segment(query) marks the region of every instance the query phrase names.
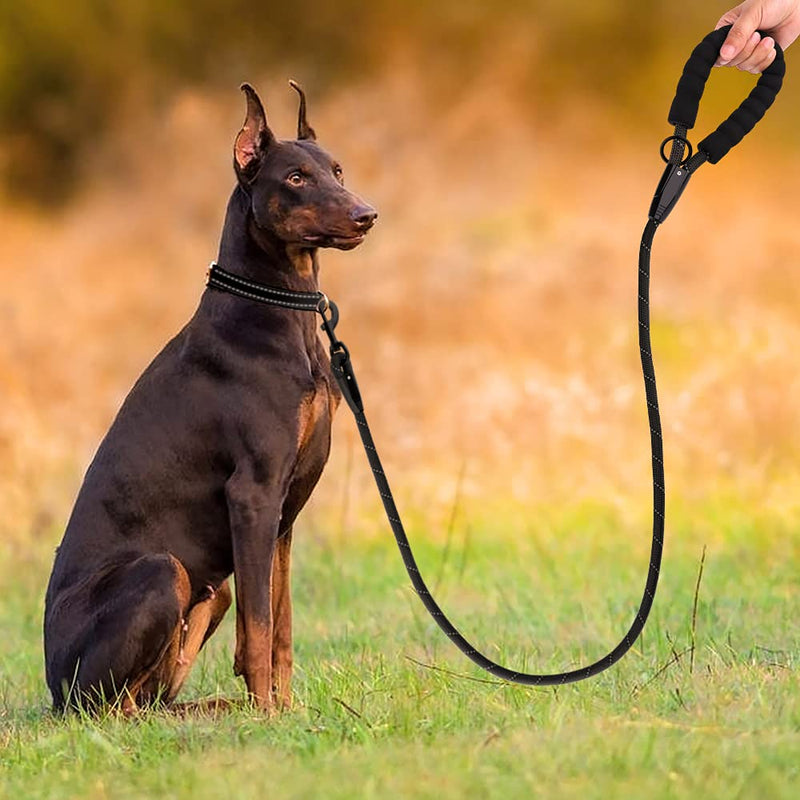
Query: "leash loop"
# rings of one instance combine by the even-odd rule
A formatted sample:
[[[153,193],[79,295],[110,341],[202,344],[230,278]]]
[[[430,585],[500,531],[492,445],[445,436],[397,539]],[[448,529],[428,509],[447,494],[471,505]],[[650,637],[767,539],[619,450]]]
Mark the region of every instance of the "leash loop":
[[[782,49],[776,41],[775,46],[776,55],[772,63],[761,75],[756,85],[738,108],[709,135],[699,143],[698,150],[704,153],[710,163],[715,164],[722,158],[752,130],[772,104],[781,87],[785,73],[785,63]],[[718,57],[720,49],[732,26],[728,25],[709,33],[694,49],[683,70],[668,116],[669,124],[682,126],[687,130],[692,129],[696,121],[701,97],[712,68]]]

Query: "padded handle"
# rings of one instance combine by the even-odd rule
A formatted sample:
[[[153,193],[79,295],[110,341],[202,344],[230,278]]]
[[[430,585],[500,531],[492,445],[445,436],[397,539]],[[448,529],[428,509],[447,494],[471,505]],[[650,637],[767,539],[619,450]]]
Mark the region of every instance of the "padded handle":
[[[745,100],[715,131],[700,142],[698,149],[706,154],[710,163],[716,163],[752,129],[772,104],[782,84],[785,71],[785,63],[782,48],[775,42],[776,55],[772,63],[761,75],[756,85]],[[673,125],[681,125],[690,130],[695,125],[700,100],[708,78],[731,26],[726,26],[708,34],[695,48],[685,66],[667,119]]]

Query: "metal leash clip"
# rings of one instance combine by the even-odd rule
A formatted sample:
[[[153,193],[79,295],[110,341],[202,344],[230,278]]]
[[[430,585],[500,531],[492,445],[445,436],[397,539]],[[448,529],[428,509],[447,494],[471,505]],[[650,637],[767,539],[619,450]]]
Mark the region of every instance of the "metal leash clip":
[[[363,411],[363,402],[350,358],[349,348],[334,333],[339,320],[339,313],[337,305],[323,294],[317,309],[323,320],[321,327],[329,339],[330,345],[330,355],[332,372],[345,400],[353,413],[357,414]],[[326,316],[326,312],[330,312],[330,317]]]

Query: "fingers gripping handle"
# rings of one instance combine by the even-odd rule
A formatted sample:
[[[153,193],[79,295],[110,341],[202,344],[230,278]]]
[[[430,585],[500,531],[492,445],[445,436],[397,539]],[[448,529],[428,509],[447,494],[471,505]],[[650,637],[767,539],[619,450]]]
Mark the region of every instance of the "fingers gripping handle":
[[[698,149],[706,154],[710,163],[716,163],[749,133],[771,105],[781,87],[785,71],[785,65],[782,48],[775,42],[776,56],[772,63],[761,75],[757,84],[738,108],[712,133],[700,142]],[[710,33],[695,48],[685,66],[669,114],[669,122],[673,125],[681,125],[688,129],[693,128],[697,116],[699,104],[708,78],[731,26],[726,26]]]

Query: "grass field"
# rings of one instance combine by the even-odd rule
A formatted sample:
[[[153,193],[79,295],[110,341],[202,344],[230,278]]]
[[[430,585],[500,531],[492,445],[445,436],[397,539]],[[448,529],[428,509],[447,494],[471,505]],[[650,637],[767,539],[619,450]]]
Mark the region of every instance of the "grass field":
[[[596,798],[619,797],[790,798],[800,780],[800,708],[797,567],[800,545],[796,524],[775,518],[751,519],[727,500],[714,507],[679,510],[671,525],[663,582],[649,626],[630,654],[617,666],[592,681],[557,688],[533,689],[500,684],[470,665],[448,644],[413,595],[389,536],[375,537],[385,524],[376,516],[364,531],[326,537],[308,523],[299,530],[295,552],[296,650],[295,709],[267,721],[245,706],[214,718],[183,719],[152,711],[135,720],[51,717],[43,684],[40,640],[41,590],[52,555],[49,546],[3,562],[0,615],[0,797],[232,797]],[[449,547],[429,543],[418,525],[412,532],[426,572],[437,582],[443,603],[475,641],[500,660],[532,670],[556,670],[599,657],[624,632],[639,598],[647,557],[646,517],[633,527],[600,506],[588,504],[569,512],[536,507],[529,518],[474,518],[468,528],[455,524]],[[198,662],[184,697],[241,697],[241,686],[231,673],[233,630],[229,619]],[[707,546],[694,626],[691,618],[703,544]]]

